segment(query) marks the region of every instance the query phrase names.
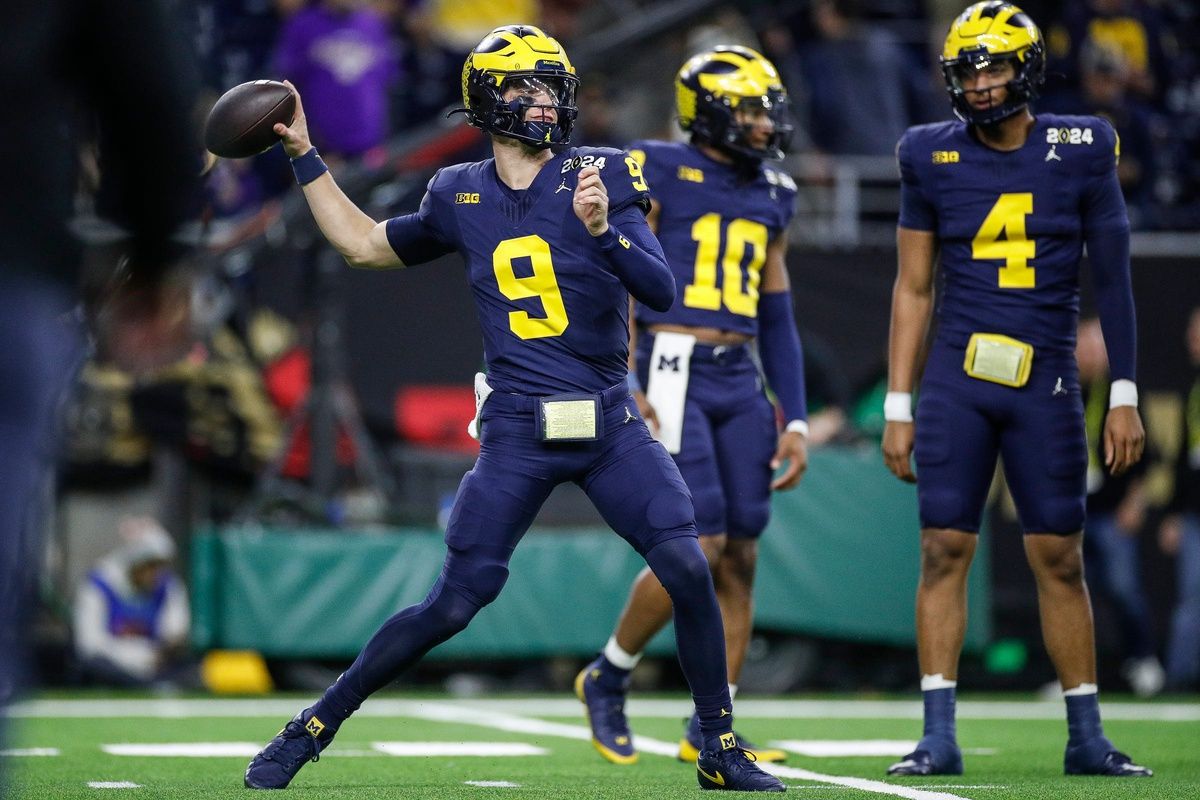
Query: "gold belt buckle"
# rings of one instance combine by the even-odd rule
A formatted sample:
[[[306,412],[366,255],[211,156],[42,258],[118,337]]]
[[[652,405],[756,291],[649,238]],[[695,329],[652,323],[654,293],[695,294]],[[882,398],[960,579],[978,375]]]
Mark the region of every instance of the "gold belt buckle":
[[[595,441],[599,434],[600,404],[598,395],[585,395],[563,396],[559,395],[540,399],[538,413],[539,439],[543,441],[565,442],[572,441]]]
[[[976,333],[971,336],[966,351],[963,370],[971,377],[1016,388],[1024,386],[1027,382],[1031,371],[1033,348],[1030,344],[1000,334],[988,333]]]

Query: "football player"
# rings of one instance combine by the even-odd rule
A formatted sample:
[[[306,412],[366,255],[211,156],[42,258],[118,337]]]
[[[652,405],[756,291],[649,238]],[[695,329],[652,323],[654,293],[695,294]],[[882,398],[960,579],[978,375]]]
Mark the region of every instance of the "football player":
[[[796,187],[791,177],[762,163],[782,158],[792,132],[786,92],[772,63],[749,47],[721,46],[693,57],[683,65],[676,79],[678,121],[691,143],[635,142],[630,146],[651,187],[650,226],[655,229],[680,291],[669,310],[638,303],[631,377],[642,414],[658,426],[658,436],[673,456],[693,497],[701,545],[711,567],[723,617],[730,692],[734,694],[751,634],[758,539],[768,521],[770,492],[795,487],[806,467],[806,415],[802,351],[794,320],[785,256]],[[586,706],[595,746],[604,758],[619,764],[635,763],[637,756],[623,709],[630,675],[645,646],[671,618],[671,599],[649,569],[636,578],[626,607],[601,655],[577,676],[576,692]],[[692,714],[679,745],[679,759],[693,763],[704,741],[697,714]],[[755,340],[767,381],[782,406],[786,423],[780,433],[754,355]],[[759,761],[783,761],[783,751],[757,749],[739,736],[741,746],[754,751]],[[787,468],[773,479],[773,471],[786,462]]]
[[[1105,469],[1120,475],[1141,458],[1145,435],[1137,412],[1135,314],[1130,282],[1128,220],[1116,173],[1119,145],[1110,123],[1094,116],[1036,115],[1030,107],[1043,80],[1044,42],[1038,27],[1019,7],[991,0],[968,7],[951,25],[940,63],[957,121],[912,127],[897,144],[902,188],[898,235],[899,265],[893,293],[883,453],[887,466],[899,479],[917,483],[921,532],[921,572],[916,605],[916,623],[925,712],[924,734],[914,751],[888,770],[893,775],[959,774],[963,764],[955,736],[955,685],[966,620],[966,584],[982,510],[999,453],[1019,513],[1028,561],[1035,576],[1044,638],[1065,694],[1069,733],[1064,759],[1065,773],[1132,776],[1152,774],[1115,748],[1103,733],[1098,705],[1092,616],[1081,563],[1088,458],[1074,345],[1078,314],[1080,257],[1086,243],[1113,377],[1104,432]],[[914,421],[911,397],[933,305],[934,272],[939,250],[943,281],[936,333],[926,359]]]
[[[626,385],[629,295],[653,309],[667,310],[676,295],[672,275],[643,215],[650,205],[641,166],[621,150],[569,147],[578,78],[561,45],[534,26],[509,25],[491,31],[467,57],[463,73],[464,110],[470,123],[491,135],[493,159],[441,169],[431,180],[418,212],[376,223],[350,202],[337,186],[309,141],[301,105],[291,126],[276,126],[315,217],[328,240],[354,267],[387,268],[417,264],[456,251],[462,254],[484,335],[488,373],[477,377],[479,458],[459,488],[446,530],[447,555],[441,575],[422,603],[399,612],[383,624],[350,667],[313,706],[303,710],[251,761],[244,779],[249,788],[284,788],[304,764],[317,758],[342,724],[368,696],[393,680],[434,646],[463,630],[478,611],[497,597],[507,578],[510,556],[554,486],[569,480],[581,486],[614,529],[644,557],[674,601],[681,664],[692,688],[705,740],[696,775],[703,788],[751,791],[784,791],[782,783],[753,764],[733,736],[719,605],[697,536],[689,492],[666,451],[651,438]]]

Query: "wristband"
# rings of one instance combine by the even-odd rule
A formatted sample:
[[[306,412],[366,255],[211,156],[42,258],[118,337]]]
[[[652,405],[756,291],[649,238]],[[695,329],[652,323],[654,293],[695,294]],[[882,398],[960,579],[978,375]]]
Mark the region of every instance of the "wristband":
[[[635,372],[631,371],[626,374],[626,383],[628,390],[632,393],[643,389]]]
[[[299,157],[291,159],[291,164],[298,184],[302,186],[307,185],[329,171],[327,166],[320,157],[316,147],[311,147],[308,151]]]
[[[1109,408],[1111,409],[1120,406],[1131,406],[1137,409],[1138,403],[1138,392],[1136,384],[1132,381],[1127,379],[1119,379],[1112,383],[1110,389]]]
[[[884,400],[884,419],[888,422],[902,422],[909,423],[913,422],[912,407],[912,394],[908,392],[896,392],[888,391]]]
[[[795,419],[788,422],[785,428],[785,432],[790,433],[794,432],[799,433],[804,437],[807,438],[809,434],[809,427],[807,421],[798,419]]]

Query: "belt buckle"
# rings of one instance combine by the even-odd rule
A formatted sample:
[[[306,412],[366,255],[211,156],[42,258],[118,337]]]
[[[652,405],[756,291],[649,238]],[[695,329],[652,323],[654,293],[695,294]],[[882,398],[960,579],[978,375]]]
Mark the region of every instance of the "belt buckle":
[[[603,419],[599,394],[563,394],[538,398],[537,419],[537,438],[544,442],[577,442],[596,441],[600,436]]]

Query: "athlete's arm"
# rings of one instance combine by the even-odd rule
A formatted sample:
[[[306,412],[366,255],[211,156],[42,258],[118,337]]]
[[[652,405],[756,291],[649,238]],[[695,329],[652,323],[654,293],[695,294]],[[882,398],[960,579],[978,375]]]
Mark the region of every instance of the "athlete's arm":
[[[1136,381],[1136,317],[1131,286],[1129,228],[1127,213],[1116,172],[1115,155],[1096,164],[1097,169],[1088,179],[1083,195],[1082,212],[1083,228],[1095,291],[1097,310],[1100,318],[1114,386],[1103,433],[1105,462],[1113,475],[1120,475],[1141,459],[1145,440],[1145,432],[1137,410]],[[1115,152],[1117,148],[1116,134],[1105,125],[1106,132],[1111,134]]]
[[[898,273],[894,284],[889,339],[888,392],[911,394],[914,388],[920,352],[928,330],[933,304],[933,281],[937,243],[935,232],[899,227],[897,231],[898,257]],[[916,480],[910,463],[915,430],[912,421],[890,420],[886,423],[882,447],[886,466],[899,478],[909,483]]]
[[[340,189],[328,171],[303,185],[303,191],[317,224],[326,238],[351,266],[367,268],[391,268],[405,266],[389,243],[385,223],[378,223],[358,208]],[[285,151],[290,158],[296,159],[307,154],[312,148],[304,112],[299,94],[289,82],[296,99],[296,114],[291,125],[275,124],[274,131],[282,140]]]
[[[763,270],[762,291],[758,306],[760,355],[768,383],[778,399],[788,424],[779,437],[776,450],[771,463],[772,469],[777,469],[786,462],[787,468],[771,482],[771,490],[793,489],[807,469],[807,413],[804,380],[803,353],[794,317],[793,305],[786,265],[787,237],[786,231],[779,234],[768,246]]]

